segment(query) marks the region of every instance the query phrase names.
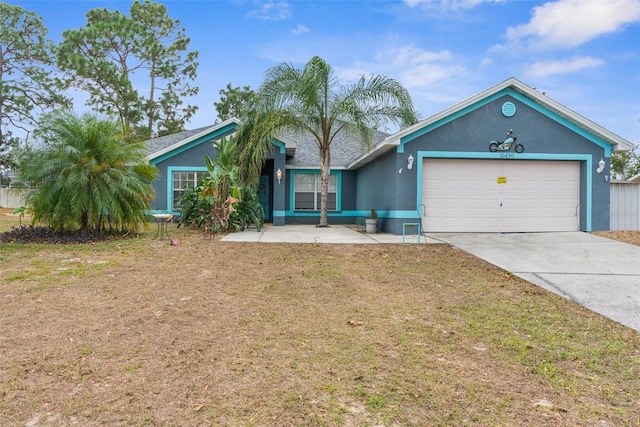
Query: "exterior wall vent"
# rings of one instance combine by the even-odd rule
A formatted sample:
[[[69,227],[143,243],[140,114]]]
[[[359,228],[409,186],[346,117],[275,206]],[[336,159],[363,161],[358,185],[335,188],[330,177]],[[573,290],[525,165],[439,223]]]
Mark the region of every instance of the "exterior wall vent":
[[[502,112],[505,117],[511,117],[515,114],[516,110],[516,106],[511,102],[505,102],[502,107]]]

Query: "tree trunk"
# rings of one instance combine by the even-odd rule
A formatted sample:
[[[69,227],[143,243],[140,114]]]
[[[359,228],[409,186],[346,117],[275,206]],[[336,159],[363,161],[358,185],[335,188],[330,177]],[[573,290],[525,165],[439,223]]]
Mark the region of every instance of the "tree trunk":
[[[147,113],[148,115],[148,124],[149,132],[151,136],[155,135],[153,131],[154,121],[155,108],[153,102],[154,104],[155,88],[155,68],[156,66],[155,61],[152,61],[151,71],[150,75],[151,83],[149,99],[149,105]]]
[[[327,202],[330,171],[330,148],[327,146],[320,148],[320,158],[321,180],[321,207],[319,227],[328,227]]]

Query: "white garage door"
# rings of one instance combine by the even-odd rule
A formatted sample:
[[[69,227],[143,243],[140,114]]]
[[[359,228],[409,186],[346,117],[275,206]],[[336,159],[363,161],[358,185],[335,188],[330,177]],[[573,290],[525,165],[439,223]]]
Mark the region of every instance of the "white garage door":
[[[579,227],[580,166],[578,161],[481,160],[469,159],[425,159],[423,166],[423,202],[425,206],[425,217],[423,221],[425,231],[438,232],[510,232],[551,231],[576,231]]]

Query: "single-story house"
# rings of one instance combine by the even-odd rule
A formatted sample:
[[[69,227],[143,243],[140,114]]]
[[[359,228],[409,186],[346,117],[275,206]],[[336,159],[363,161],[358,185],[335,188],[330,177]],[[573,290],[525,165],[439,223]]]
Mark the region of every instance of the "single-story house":
[[[366,149],[357,142],[343,136],[332,143],[329,206],[329,223],[362,223],[372,208],[378,211],[379,230],[402,235],[404,223],[421,223],[423,230],[429,232],[497,232],[592,231],[609,229],[610,159],[612,151],[632,149],[632,145],[627,141],[514,78],[510,78],[429,118],[391,135],[376,131],[373,147]],[[269,155],[261,173],[259,196],[265,210],[266,221],[278,225],[298,223],[317,223],[319,219],[320,185],[318,148],[308,135],[288,134],[277,138],[275,148]],[[216,156],[212,141],[233,133],[239,122],[234,118],[215,125],[148,141],[148,161],[159,168],[159,178],[153,183],[156,193],[153,208],[160,211],[175,211],[175,203],[183,189],[192,187],[205,172],[204,156]]]

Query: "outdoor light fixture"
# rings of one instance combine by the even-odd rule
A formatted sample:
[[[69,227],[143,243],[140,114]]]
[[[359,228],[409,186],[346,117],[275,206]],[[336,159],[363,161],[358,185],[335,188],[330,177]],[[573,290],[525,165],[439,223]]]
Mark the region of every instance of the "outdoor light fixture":
[[[278,168],[278,170],[276,172],[276,177],[278,181],[279,185],[280,184],[283,172],[282,174],[282,172],[280,168]]]
[[[412,170],[413,165],[414,161],[414,159],[412,155],[410,154],[408,158],[408,162],[407,166],[408,170]]]
[[[597,173],[602,173],[604,170],[605,166],[605,162],[603,158],[601,158],[601,159],[598,163],[598,168],[596,170]]]

